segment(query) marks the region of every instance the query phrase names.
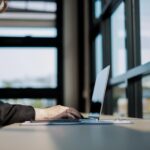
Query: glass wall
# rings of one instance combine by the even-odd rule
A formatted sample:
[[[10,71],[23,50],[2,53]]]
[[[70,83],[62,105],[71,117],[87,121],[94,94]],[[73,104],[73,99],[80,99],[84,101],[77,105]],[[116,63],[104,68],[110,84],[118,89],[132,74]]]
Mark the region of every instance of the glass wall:
[[[112,46],[112,76],[114,77],[121,74],[125,73],[127,66],[127,54],[125,44],[126,31],[125,30],[125,16],[124,7],[124,3],[122,3],[116,10],[112,15],[111,20],[111,31],[112,37],[111,35],[112,42],[111,40]]]
[[[108,83],[108,89],[106,93],[107,102],[104,108],[106,114],[117,114],[117,116],[125,116],[141,118],[150,118],[150,78],[149,74],[150,70],[150,12],[149,5],[150,7],[150,0],[138,0],[140,1],[132,0],[123,1],[113,0],[102,0],[102,8],[96,11],[96,6],[98,2],[93,0],[93,5],[95,5],[95,16],[90,15],[95,19],[90,19],[95,21],[96,16],[101,19],[96,19],[96,24],[94,21],[89,31],[91,32],[91,28],[94,33],[94,37],[91,33],[90,38],[95,42],[95,57],[94,62],[92,59],[91,66],[95,63],[97,73],[102,64],[103,61],[103,66],[110,65],[111,63],[111,70],[110,79]],[[98,35],[101,31],[101,37],[97,36],[95,40],[95,34]],[[103,47],[98,45],[102,39]],[[113,99],[113,103],[108,103],[112,99]],[[139,95],[143,94],[143,98]],[[142,84],[142,91],[141,88],[141,82]],[[140,81],[142,76],[142,82]],[[124,82],[126,84],[120,84]],[[89,6],[91,7],[91,2]],[[100,28],[99,32],[98,26]],[[96,51],[99,49],[101,51]],[[139,59],[141,56],[141,60]],[[100,61],[102,58],[102,62]],[[127,69],[130,68],[130,70]]]
[[[141,60],[142,64],[149,62],[150,62],[150,11],[149,7],[150,5],[150,1],[148,0],[140,0],[140,11],[141,27]]]

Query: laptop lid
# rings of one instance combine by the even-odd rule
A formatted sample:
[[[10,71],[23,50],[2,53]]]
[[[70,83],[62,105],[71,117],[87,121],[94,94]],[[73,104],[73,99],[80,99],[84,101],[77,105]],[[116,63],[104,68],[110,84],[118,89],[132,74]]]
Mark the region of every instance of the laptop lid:
[[[108,81],[109,74],[110,70],[110,66],[107,66],[107,67],[103,69],[103,70],[99,72],[96,78],[96,83],[95,81],[94,89],[92,97],[92,101],[95,102],[100,102],[101,104],[99,118],[100,119],[101,114],[103,107],[104,100],[105,96],[106,89]]]

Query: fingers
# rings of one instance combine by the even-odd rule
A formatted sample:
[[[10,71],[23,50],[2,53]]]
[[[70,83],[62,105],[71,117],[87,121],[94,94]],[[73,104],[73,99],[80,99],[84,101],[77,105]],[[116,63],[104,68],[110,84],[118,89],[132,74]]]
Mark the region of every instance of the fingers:
[[[56,117],[61,118],[59,117],[64,118],[78,119],[82,118],[81,114],[75,109],[70,107],[63,106],[59,105],[58,107],[60,108],[58,109],[63,111],[59,111],[63,113],[58,114],[58,116]]]
[[[60,110],[63,110],[59,112],[63,112],[60,114],[61,115],[61,117],[65,118],[64,117],[68,117],[67,115],[71,115],[72,117],[71,118],[73,118],[73,119],[79,119],[79,118],[82,118],[81,114],[77,110],[71,107],[61,106],[61,105],[58,105],[58,108]],[[57,106],[56,107],[57,107]],[[70,118],[70,117],[69,117]]]
[[[81,117],[81,115],[76,109],[72,108],[68,108],[66,111],[67,113],[72,115],[73,116],[77,119],[80,119]]]
[[[64,118],[71,119],[76,119],[76,117],[70,113],[66,113],[66,117]]]

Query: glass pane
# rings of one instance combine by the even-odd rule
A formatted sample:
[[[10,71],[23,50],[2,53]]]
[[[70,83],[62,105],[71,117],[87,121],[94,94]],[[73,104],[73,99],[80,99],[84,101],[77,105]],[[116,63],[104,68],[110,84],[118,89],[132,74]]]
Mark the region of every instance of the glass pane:
[[[112,16],[111,21],[112,40],[112,75],[113,77],[121,74],[125,73],[127,66],[127,60],[125,44],[125,39],[126,35],[125,28],[125,22],[124,7],[124,3],[122,3],[117,9]]]
[[[102,68],[102,35],[99,34],[96,38],[95,43],[95,57],[96,71],[96,76],[98,73]]]
[[[101,6],[102,8],[101,4],[102,6],[101,1],[102,0],[95,0],[94,5],[95,9],[94,13],[95,11],[95,18],[99,18],[102,10]]]
[[[127,88],[126,84],[122,84],[118,86],[113,89],[113,97],[114,111],[114,115],[118,117],[125,116],[127,116],[128,110],[128,101],[126,95],[126,86]]]
[[[144,77],[142,80],[143,94],[143,117],[146,118],[150,119],[150,76],[146,76],[148,77]]]
[[[0,87],[3,88],[24,88],[28,87],[37,88],[46,88],[44,87],[52,88],[56,88],[57,86],[57,49],[55,48],[45,48],[41,47],[35,48],[29,47],[25,48],[21,47],[16,47],[12,48],[6,47],[8,48],[0,48]]]
[[[42,98],[36,99],[31,99],[25,98],[23,99],[0,99],[0,103],[1,102],[12,104],[15,104],[28,105],[32,106],[36,108],[42,108],[50,106],[53,106],[57,104],[57,103],[56,99],[42,99],[44,98],[40,99]]]
[[[8,8],[6,12],[1,14],[0,15],[0,36],[4,37],[8,36],[19,37],[24,37],[28,36],[35,37],[33,36],[40,37],[55,37],[57,36],[56,23],[56,13],[57,7],[56,2],[44,1],[36,1],[30,0],[24,1],[18,0],[20,1],[11,0],[9,1],[8,2]]]
[[[146,63],[150,61],[150,41],[149,43],[150,39],[150,29],[149,31],[150,23],[150,11],[149,7],[150,5],[150,1],[148,0],[140,0],[140,7],[141,11],[140,9],[141,14],[140,19],[141,17],[141,62],[142,64]]]
[[[0,27],[0,36],[3,37],[27,37],[25,36],[32,37],[55,37],[57,36],[57,32],[56,28],[40,27]]]
[[[31,11],[35,10],[33,11],[52,12],[56,12],[57,7],[55,2],[51,2],[51,0],[47,1],[40,0],[36,1],[38,0],[9,0],[8,3],[8,10],[13,9],[13,10],[16,9],[21,9]]]

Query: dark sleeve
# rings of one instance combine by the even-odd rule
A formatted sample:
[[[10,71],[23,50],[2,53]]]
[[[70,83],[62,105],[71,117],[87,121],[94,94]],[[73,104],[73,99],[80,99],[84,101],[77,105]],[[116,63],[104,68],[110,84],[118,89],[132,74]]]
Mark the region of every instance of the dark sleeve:
[[[31,106],[17,105],[5,104],[7,103],[3,103],[1,104],[0,105],[0,126],[8,125],[14,123],[20,123],[26,121],[34,120],[35,118],[35,112],[33,107]]]

